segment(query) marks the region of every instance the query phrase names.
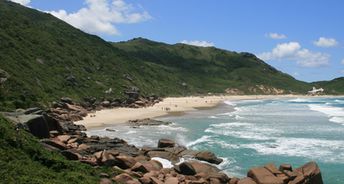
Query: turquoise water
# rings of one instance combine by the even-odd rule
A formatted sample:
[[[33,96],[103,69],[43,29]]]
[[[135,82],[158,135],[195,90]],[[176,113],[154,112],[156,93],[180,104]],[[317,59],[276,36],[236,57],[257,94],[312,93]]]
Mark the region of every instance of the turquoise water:
[[[105,135],[111,137],[120,137],[137,146],[156,146],[158,138],[171,138],[192,149],[201,150],[210,150],[226,160],[218,166],[230,175],[244,177],[250,167],[262,165],[271,162],[276,164],[289,163],[295,166],[299,166],[309,161],[314,160],[319,164],[326,184],[344,184],[344,98],[301,98],[296,99],[254,100],[228,101],[213,109],[189,112],[184,116],[162,118],[174,122],[171,126],[164,126],[133,128],[126,126],[113,126],[118,132],[108,132],[102,129],[88,131],[89,134]]]

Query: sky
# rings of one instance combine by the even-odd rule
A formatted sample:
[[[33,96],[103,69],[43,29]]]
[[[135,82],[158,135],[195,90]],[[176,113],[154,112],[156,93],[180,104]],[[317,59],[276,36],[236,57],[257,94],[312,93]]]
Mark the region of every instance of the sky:
[[[138,37],[142,37],[156,41],[172,44],[183,43],[205,47],[212,46],[223,49],[239,52],[251,52],[279,70],[289,74],[297,79],[309,82],[313,81],[326,80],[344,76],[344,0],[264,0],[260,1],[250,0],[147,0],[22,0],[12,0],[28,7],[47,12],[88,33],[97,35],[108,41],[123,41]]]

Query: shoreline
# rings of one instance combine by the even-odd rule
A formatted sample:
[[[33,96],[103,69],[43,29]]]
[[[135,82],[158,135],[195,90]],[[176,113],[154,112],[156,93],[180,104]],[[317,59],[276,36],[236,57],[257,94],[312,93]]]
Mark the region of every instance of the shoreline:
[[[149,118],[155,118],[173,116],[179,116],[184,114],[189,111],[193,111],[207,109],[216,107],[222,103],[227,100],[233,101],[240,100],[270,99],[279,98],[303,98],[332,97],[336,96],[318,96],[296,95],[244,95],[238,96],[230,95],[222,96],[201,96],[179,97],[167,97],[162,101],[150,107],[140,108],[121,108],[105,109],[98,111],[93,112],[88,114],[83,120],[74,122],[76,124],[80,125],[84,125],[87,129],[91,129],[96,128],[105,127],[109,125],[118,125],[123,124],[130,120],[142,119]]]

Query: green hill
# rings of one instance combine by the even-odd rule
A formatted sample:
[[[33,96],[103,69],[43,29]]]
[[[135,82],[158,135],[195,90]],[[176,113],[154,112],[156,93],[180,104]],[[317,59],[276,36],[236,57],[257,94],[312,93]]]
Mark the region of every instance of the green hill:
[[[274,88],[281,89],[285,93],[293,92],[304,93],[309,89],[309,84],[296,80],[290,76],[277,70],[260,60],[252,54],[232,52],[211,47],[205,48],[197,47],[181,44],[170,45],[139,38],[127,42],[109,43],[96,36],[87,34],[48,14],[24,7],[8,1],[0,0],[0,9],[0,110],[8,110],[16,108],[24,108],[36,105],[47,105],[54,100],[63,96],[68,96],[78,100],[90,96],[110,98],[122,97],[124,89],[129,86],[138,86],[144,95],[155,94],[162,96],[172,96],[214,93],[224,93],[227,88],[247,94],[255,94],[274,93]],[[112,94],[104,93],[111,88]]]
[[[341,78],[337,78],[330,81],[322,81],[311,83],[314,85],[319,88],[321,87],[325,89],[325,93],[340,95],[338,94],[344,94],[344,77],[339,77]]]

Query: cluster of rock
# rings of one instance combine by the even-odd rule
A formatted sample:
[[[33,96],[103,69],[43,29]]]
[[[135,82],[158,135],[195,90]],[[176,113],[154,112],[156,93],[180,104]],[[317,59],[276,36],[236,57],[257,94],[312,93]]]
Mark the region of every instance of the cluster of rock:
[[[129,88],[123,92],[127,95],[127,98],[121,99],[112,99],[108,98],[108,99],[103,98],[99,99],[93,97],[89,98],[84,98],[82,102],[78,103],[73,101],[71,98],[63,97],[59,101],[53,102],[51,107],[48,112],[51,116],[59,121],[72,121],[72,122],[76,121],[81,120],[91,111],[99,110],[107,108],[113,108],[122,107],[137,108],[148,107],[160,102],[162,99],[156,95],[146,96],[140,95],[140,90],[136,87],[127,87]]]
[[[153,148],[148,147],[144,147],[140,149],[128,144],[123,140],[116,138],[112,139],[104,137],[93,136],[89,137],[83,134],[79,135],[69,135],[65,134],[41,140],[42,144],[48,149],[58,151],[68,159],[75,160],[94,166],[100,166],[113,167],[122,174],[116,175],[103,175],[101,181],[103,184],[116,182],[120,183],[145,184],[177,184],[181,183],[194,184],[282,184],[322,184],[322,179],[319,167],[313,162],[308,163],[301,167],[293,170],[291,165],[285,164],[281,165],[278,169],[274,164],[268,164],[263,167],[259,167],[250,169],[246,178],[238,179],[240,178],[230,177],[214,166],[221,163],[222,159],[217,157],[212,153],[208,151],[198,151],[190,150],[177,144],[173,141],[168,139],[160,139],[157,147]],[[167,167],[162,164],[159,160],[163,160],[170,161],[172,165]]]
[[[142,126],[155,126],[164,125],[168,125],[172,124],[172,122],[162,121],[149,118],[147,118],[143,119],[129,120],[127,123],[128,125],[134,128]]]
[[[247,177],[240,180],[236,178],[238,184],[323,184],[322,178],[320,170],[318,166],[315,162],[309,162],[302,166],[293,170],[291,164],[284,164],[280,165],[279,170],[275,165],[271,163],[264,166],[260,167],[251,168],[247,174]]]
[[[83,163],[98,167],[100,166],[113,167],[122,174],[112,175],[103,174],[100,183],[105,184],[116,182],[118,183],[147,184],[158,184],[162,183],[171,184],[228,184],[323,184],[319,167],[313,162],[308,163],[301,167],[296,169],[292,169],[291,165],[283,164],[278,168],[272,164],[268,164],[262,167],[258,167],[250,169],[246,178],[239,179],[234,177],[229,177],[215,166],[224,161],[211,152],[190,150],[183,146],[177,144],[173,141],[168,139],[160,139],[158,143],[157,147],[146,147],[138,148],[119,138],[112,138],[93,136],[88,137],[84,132],[86,130],[84,126],[76,125],[72,122],[78,120],[87,115],[88,112],[96,107],[94,100],[88,101],[88,105],[75,103],[70,98],[61,98],[60,101],[54,103],[52,108],[48,111],[44,111],[38,108],[32,108],[3,114],[8,118],[15,122],[18,128],[24,128],[39,138],[42,145],[47,149],[59,152],[69,160],[77,160]],[[148,119],[128,121],[128,123],[133,127],[156,125],[167,125],[171,123]],[[134,99],[135,93],[128,93],[130,99]],[[156,104],[155,97],[148,101]],[[169,164],[166,165],[166,160]]]

